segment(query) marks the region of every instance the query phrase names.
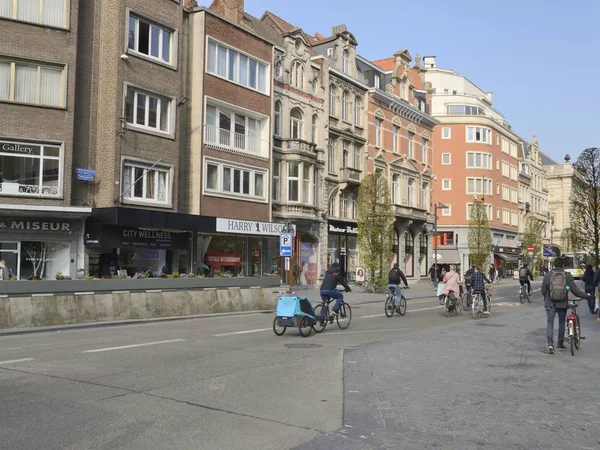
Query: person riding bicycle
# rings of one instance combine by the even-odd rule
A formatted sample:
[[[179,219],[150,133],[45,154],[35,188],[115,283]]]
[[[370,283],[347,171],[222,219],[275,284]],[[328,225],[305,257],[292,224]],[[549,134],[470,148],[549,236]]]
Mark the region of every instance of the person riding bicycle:
[[[471,277],[471,285],[473,294],[479,294],[483,300],[484,306],[484,315],[488,315],[490,314],[488,310],[486,290],[485,289],[485,283],[491,284],[492,282],[481,272],[480,272],[479,268],[475,266],[474,271]]]
[[[531,287],[530,280],[532,281],[534,280],[533,275],[527,265],[526,263],[525,265],[523,265],[519,272],[519,281],[521,286],[526,285],[528,289],[527,292],[528,295],[531,294]]]
[[[395,294],[396,300],[396,308],[399,308],[401,303],[401,295],[400,281],[402,280],[406,288],[408,288],[407,280],[404,273],[399,269],[399,265],[396,263],[390,271],[388,275],[388,282],[387,289],[393,289]]]
[[[343,293],[336,289],[339,283],[344,287],[346,292],[352,292],[341,273],[340,268],[338,263],[333,263],[327,271],[320,287],[320,296],[323,303],[325,303],[328,297],[336,299],[336,302],[333,308],[333,313],[337,314],[343,301]]]
[[[569,307],[567,287],[576,296],[582,299],[587,299],[589,294],[581,291],[575,283],[572,275],[564,270],[564,262],[563,258],[557,257],[554,261],[554,269],[545,275],[541,288],[542,295],[544,296],[544,305],[547,312],[547,331],[548,353],[553,355],[555,352],[553,341],[553,329],[555,316],[558,314],[559,320],[558,343],[558,350],[565,350],[564,340],[567,309]],[[584,336],[580,335],[580,339],[584,339]]]

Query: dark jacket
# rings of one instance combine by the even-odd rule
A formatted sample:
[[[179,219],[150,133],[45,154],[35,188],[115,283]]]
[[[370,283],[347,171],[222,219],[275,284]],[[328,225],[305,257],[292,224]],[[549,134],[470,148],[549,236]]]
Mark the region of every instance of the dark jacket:
[[[596,270],[594,278],[594,286],[597,287],[600,283],[600,267]]]
[[[465,272],[464,277],[465,284],[472,285],[472,275],[474,274],[474,270],[471,268]]]
[[[486,282],[491,285],[491,282],[483,273],[479,272],[475,273],[473,273],[471,277],[471,285],[473,292],[485,292],[485,282]]]
[[[532,282],[533,280],[533,276],[529,268],[525,269],[521,268],[519,271],[519,280],[522,281],[527,281],[527,279],[530,279]]]
[[[399,285],[401,280],[403,281],[405,286],[407,286],[408,285],[407,280],[404,274],[400,269],[392,268],[389,273],[388,278],[388,284]]]
[[[337,288],[338,284],[341,284],[346,290],[350,290],[349,286],[346,283],[342,275],[339,267],[331,266],[327,271],[324,278],[320,288],[322,290],[332,290]]]
[[[541,292],[545,299],[544,306],[547,307],[553,307],[557,309],[568,309],[568,302],[567,300],[560,302],[555,302],[550,299],[550,281],[551,277],[554,272],[560,271],[564,272],[564,269],[560,268],[556,268],[551,271],[547,273],[544,277],[541,288]],[[587,299],[587,294],[579,289],[575,283],[572,275],[568,272],[566,272],[566,282],[572,294],[582,299]]]
[[[595,273],[589,274],[587,272],[582,276],[582,280],[584,283],[586,293],[587,292],[593,292],[595,288]]]

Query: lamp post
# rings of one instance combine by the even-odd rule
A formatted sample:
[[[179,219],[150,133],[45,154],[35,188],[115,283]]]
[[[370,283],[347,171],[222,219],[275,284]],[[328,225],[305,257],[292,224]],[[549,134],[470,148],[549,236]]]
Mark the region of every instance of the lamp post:
[[[435,266],[436,284],[439,280],[438,273],[438,264],[437,243],[437,211],[440,209],[446,209],[449,207],[444,204],[435,204],[434,207],[434,262]]]

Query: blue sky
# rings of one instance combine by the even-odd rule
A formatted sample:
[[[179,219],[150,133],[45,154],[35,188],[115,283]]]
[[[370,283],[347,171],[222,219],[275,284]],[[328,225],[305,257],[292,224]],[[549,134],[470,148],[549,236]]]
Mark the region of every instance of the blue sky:
[[[505,0],[501,2],[466,0],[434,0],[429,2],[388,0],[369,2],[353,0],[246,0],[245,8],[248,13],[260,17],[265,10],[269,10],[312,35],[317,31],[329,36],[333,25],[346,24],[359,42],[358,53],[371,60],[388,57],[398,50],[407,48],[413,56],[436,55],[438,67],[453,69],[469,78],[483,89],[494,93],[494,106],[504,114],[514,130],[528,141],[535,132],[543,151],[561,162],[567,152],[574,158],[586,147],[600,146],[600,32],[600,0],[574,0],[567,2],[556,0]]]

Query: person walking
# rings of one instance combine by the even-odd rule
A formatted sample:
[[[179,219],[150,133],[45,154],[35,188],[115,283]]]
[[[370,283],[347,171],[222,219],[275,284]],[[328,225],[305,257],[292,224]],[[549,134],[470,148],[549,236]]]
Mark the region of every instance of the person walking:
[[[488,272],[489,278],[492,283],[494,283],[496,274],[496,270],[494,265],[492,264],[490,264]]]
[[[544,276],[541,288],[542,295],[544,296],[544,305],[547,312],[547,331],[548,353],[555,354],[553,336],[554,318],[558,314],[559,326],[557,347],[560,351],[565,349],[564,341],[566,316],[568,307],[568,287],[572,294],[582,299],[587,299],[589,295],[580,290],[575,283],[572,275],[564,270],[564,260],[559,257],[554,260],[554,269]],[[584,339],[584,335],[580,335],[580,339]]]
[[[433,263],[430,268],[429,270],[429,274],[431,282],[432,282],[433,286],[436,286],[438,281],[438,271],[437,267],[435,263]]]
[[[595,273],[592,265],[587,265],[586,269],[582,277],[582,281],[584,282],[584,290],[589,296],[587,300],[589,310],[591,314],[595,314],[595,283],[594,285],[595,277]]]

